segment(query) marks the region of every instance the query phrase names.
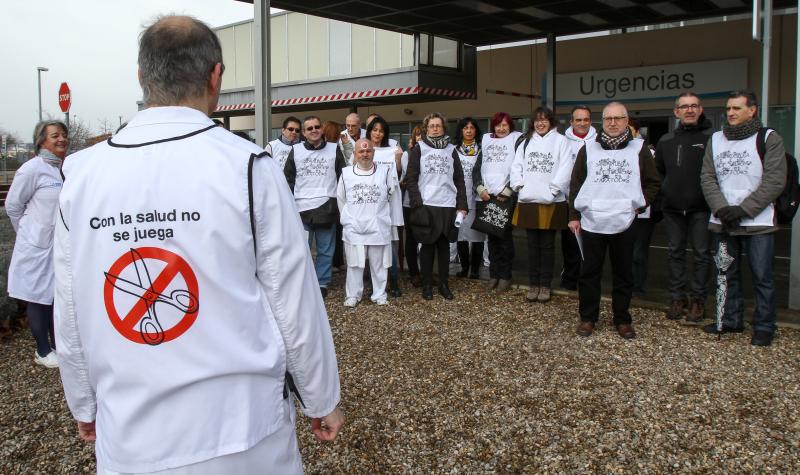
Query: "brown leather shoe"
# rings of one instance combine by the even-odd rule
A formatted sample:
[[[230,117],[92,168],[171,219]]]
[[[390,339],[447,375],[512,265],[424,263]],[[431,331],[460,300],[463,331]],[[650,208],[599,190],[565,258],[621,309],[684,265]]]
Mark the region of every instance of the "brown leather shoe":
[[[595,327],[595,323],[591,321],[581,321],[577,327],[576,333],[580,336],[584,337],[588,337],[592,334]]]
[[[499,279],[496,289],[496,292],[500,293],[508,291],[510,289],[512,281],[509,279]]]
[[[705,318],[705,309],[704,302],[700,300],[692,300],[689,310],[684,323],[687,325],[699,325]]]
[[[633,324],[621,324],[616,327],[619,334],[622,338],[627,339],[632,339],[636,337],[636,333],[632,325]]]
[[[687,303],[685,300],[672,300],[669,308],[666,314],[666,318],[670,320],[682,320],[683,316],[686,309]]]

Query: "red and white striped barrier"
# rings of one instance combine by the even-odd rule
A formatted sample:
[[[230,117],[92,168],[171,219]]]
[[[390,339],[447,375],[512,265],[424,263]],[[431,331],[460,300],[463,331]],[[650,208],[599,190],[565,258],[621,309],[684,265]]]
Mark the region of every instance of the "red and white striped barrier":
[[[272,107],[279,107],[308,104],[345,101],[380,97],[422,94],[467,99],[476,99],[476,94],[472,92],[452,90],[440,88],[433,88],[416,86],[412,87],[391,88],[375,90],[350,92],[316,96],[297,98],[273,100],[271,103]],[[215,112],[247,110],[255,110],[255,103],[244,103],[246,104],[219,105]]]
[[[489,89],[485,89],[486,93],[490,94],[501,95],[507,95],[515,97],[521,97],[535,99],[541,99],[541,95],[536,95],[524,93],[512,92],[499,90]]]

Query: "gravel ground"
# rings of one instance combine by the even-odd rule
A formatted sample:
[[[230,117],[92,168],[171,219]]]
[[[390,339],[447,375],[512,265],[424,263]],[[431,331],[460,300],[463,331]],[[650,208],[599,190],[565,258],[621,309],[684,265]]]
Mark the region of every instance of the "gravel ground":
[[[341,307],[343,275],[338,273],[328,305],[342,375],[342,406],[349,424],[333,445],[314,442],[306,420],[299,418],[298,430],[308,473],[800,473],[800,331],[782,329],[771,348],[752,348],[749,332],[717,339],[666,320],[660,311],[633,309],[638,338],[629,342],[619,338],[610,323],[609,308],[604,304],[602,321],[592,338],[575,336],[577,299],[558,295],[548,304],[525,304],[523,289],[501,295],[487,294],[479,282],[453,281],[456,300],[424,302],[408,285],[406,295],[384,308],[363,301],[355,310]],[[93,447],[77,440],[56,372],[32,364],[33,341],[26,333],[0,347],[0,473],[93,473]]]

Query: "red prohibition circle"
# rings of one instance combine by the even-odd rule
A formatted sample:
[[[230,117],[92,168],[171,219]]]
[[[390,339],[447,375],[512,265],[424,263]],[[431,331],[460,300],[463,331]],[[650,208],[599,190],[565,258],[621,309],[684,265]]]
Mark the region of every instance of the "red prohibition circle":
[[[104,285],[104,301],[107,314],[114,328],[123,336],[130,341],[141,344],[147,344],[137,327],[138,322],[147,314],[149,306],[156,304],[143,298],[139,299],[124,317],[120,316],[114,303],[114,283],[124,270],[134,262],[133,252],[126,252],[112,264],[107,273]],[[179,274],[183,277],[188,291],[199,301],[199,296],[197,278],[188,263],[180,256],[164,249],[152,247],[142,247],[135,249],[142,259],[151,259],[163,261],[167,264],[157,276],[153,276],[152,287],[142,292],[151,292],[162,293],[166,288]],[[196,320],[198,314],[196,310],[191,313],[186,312],[177,324],[168,329],[164,329],[164,335],[162,343],[176,339],[188,330]]]

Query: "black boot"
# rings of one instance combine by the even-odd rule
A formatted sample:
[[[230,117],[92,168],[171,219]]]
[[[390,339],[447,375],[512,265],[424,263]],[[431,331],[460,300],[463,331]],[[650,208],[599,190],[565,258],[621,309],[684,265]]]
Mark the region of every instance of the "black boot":
[[[431,300],[433,299],[433,295],[432,286],[430,285],[423,285],[422,290],[422,295],[423,299],[427,300]]]
[[[447,284],[448,283],[440,283],[438,287],[438,290],[441,296],[447,300],[452,300],[455,298],[454,297]]]

